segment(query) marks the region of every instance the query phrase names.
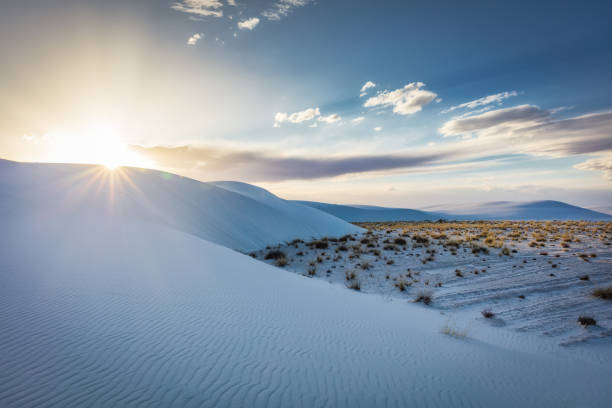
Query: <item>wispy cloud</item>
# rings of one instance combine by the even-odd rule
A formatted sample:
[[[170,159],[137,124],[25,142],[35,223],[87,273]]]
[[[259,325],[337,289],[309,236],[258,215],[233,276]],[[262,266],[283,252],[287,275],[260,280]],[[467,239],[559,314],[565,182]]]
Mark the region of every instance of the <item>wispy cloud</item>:
[[[187,44],[190,45],[196,45],[198,41],[202,39],[204,36],[204,34],[202,33],[197,33],[193,35],[187,40]]]
[[[252,182],[261,181],[275,181],[324,178],[334,177],[346,174],[415,167],[432,163],[440,159],[442,155],[435,154],[425,155],[379,155],[327,158],[310,158],[273,156],[256,152],[234,151],[225,151],[211,148],[187,146],[169,147],[159,146],[153,147],[131,146],[131,149],[153,160],[162,167],[184,171],[198,172],[210,178],[233,178]]]
[[[538,123],[550,116],[550,112],[533,105],[520,105],[513,107],[495,110],[472,116],[455,118],[445,123],[439,130],[445,136],[469,136],[472,132],[483,131],[502,126],[505,130],[528,127]]]
[[[319,121],[327,123],[335,123],[341,121],[341,116],[336,113],[335,114],[331,114],[327,116],[322,116],[318,118]]]
[[[330,124],[338,122],[342,120],[341,116],[336,113],[325,116],[321,116],[320,109],[318,108],[310,108],[289,114],[284,112],[279,112],[275,114],[273,127],[280,127],[281,123],[287,122],[297,124],[311,121],[318,117],[318,121]],[[310,127],[316,127],[316,122],[310,125]]]
[[[291,13],[291,11],[295,8],[304,6],[312,0],[279,0],[270,8],[262,12],[262,17],[263,16],[269,20],[279,20],[284,17]]]
[[[383,128],[379,126],[375,127],[372,129],[377,132],[383,131],[382,130]]]
[[[503,92],[487,96],[451,107],[442,111],[442,113],[446,113],[451,112],[457,109],[474,109],[480,106],[496,103],[501,104],[503,100],[518,95],[517,91],[514,90],[509,92]]]
[[[388,106],[393,106],[393,112],[402,115],[409,115],[421,111],[423,106],[429,104],[437,97],[437,93],[422,89],[426,85],[421,82],[413,82],[393,91],[384,91],[379,93],[375,96],[368,98],[363,107]]]
[[[368,81],[361,87],[360,92],[360,97],[362,97],[366,95],[368,89],[376,87],[376,85],[375,83],[371,81]]]
[[[589,159],[582,163],[577,164],[574,167],[580,170],[595,171],[601,172],[604,177],[608,180],[612,181],[612,152],[602,157]]]
[[[357,117],[351,120],[352,123],[357,124],[358,124],[364,121],[365,119],[365,117],[361,116],[359,117]]]
[[[243,30],[245,29],[252,30],[259,24],[260,20],[260,19],[256,17],[253,17],[248,19],[241,21],[237,23],[239,29]]]
[[[170,7],[175,10],[186,13],[198,16],[203,16],[222,17],[224,12],[221,9],[223,5],[219,0],[182,0],[173,3]]]
[[[286,122],[295,123],[300,123],[312,120],[320,115],[320,111],[318,107],[316,108],[310,108],[290,114],[282,112],[275,113],[274,122],[274,127],[279,127],[282,123]]]

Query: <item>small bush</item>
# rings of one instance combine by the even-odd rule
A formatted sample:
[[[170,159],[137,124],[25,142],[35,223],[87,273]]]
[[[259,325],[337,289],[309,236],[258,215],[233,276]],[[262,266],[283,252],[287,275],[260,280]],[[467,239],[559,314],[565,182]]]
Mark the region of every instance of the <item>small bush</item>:
[[[481,312],[481,313],[483,317],[488,319],[491,318],[495,317],[495,313],[493,313],[490,309],[486,309]]]
[[[455,270],[455,275],[458,277],[463,277],[463,273],[458,269]]]
[[[358,279],[354,279],[348,282],[347,286],[350,290],[351,289],[358,291],[360,291],[361,288],[360,283]]]
[[[577,320],[578,323],[584,326],[587,326],[596,325],[596,320],[593,318],[589,316],[579,316]]]
[[[317,241],[313,241],[312,244],[315,248],[320,249],[326,249],[330,246],[329,245],[327,241],[319,240]]]
[[[593,296],[601,298],[601,299],[612,300],[612,285],[608,287],[602,288],[598,288],[592,291],[593,295]]]
[[[433,296],[431,292],[427,291],[420,291],[417,295],[415,299],[415,302],[421,302],[425,304],[425,305],[429,305],[432,301],[433,300]]]
[[[287,265],[288,263],[287,258],[283,257],[279,257],[281,258],[277,258],[275,264],[279,267],[283,267]]]
[[[369,270],[371,268],[371,264],[368,262],[364,262],[360,264],[360,268],[364,270]]]
[[[589,275],[581,275],[583,276],[579,276],[579,279],[585,281],[591,280],[590,279]]]
[[[281,258],[286,258],[286,254],[284,252],[277,250],[272,250],[267,253],[264,259],[267,260],[274,259],[272,260],[277,260]]]
[[[312,268],[309,268],[307,272],[309,277],[310,275],[311,277],[316,275],[316,268],[314,267],[310,267]]]
[[[401,238],[395,238],[393,242],[397,245],[406,245],[407,243],[407,241],[405,239]]]

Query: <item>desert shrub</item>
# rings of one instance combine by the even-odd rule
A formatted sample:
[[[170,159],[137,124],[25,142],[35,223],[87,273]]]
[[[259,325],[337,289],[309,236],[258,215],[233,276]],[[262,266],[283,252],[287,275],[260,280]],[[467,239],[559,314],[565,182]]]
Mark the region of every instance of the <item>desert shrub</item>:
[[[383,248],[384,250],[389,251],[395,251],[397,249],[395,245],[389,244],[390,245],[385,245]]]
[[[394,264],[394,260],[388,260],[387,263],[387,265],[391,265]]]
[[[481,313],[484,318],[491,318],[495,317],[495,313],[494,313],[489,309],[484,309]]]
[[[407,243],[407,241],[403,238],[395,238],[393,242],[397,245],[406,245]]]
[[[312,267],[310,268],[309,268],[307,272],[309,277],[310,275],[311,277],[316,275],[316,267]]]
[[[360,264],[360,268],[364,270],[369,270],[371,268],[371,264],[368,262],[364,262]]]
[[[429,305],[432,301],[433,300],[433,296],[431,292],[429,291],[419,291],[416,297],[415,298],[415,302],[421,302],[425,304],[425,305]]]
[[[267,260],[274,259],[272,260],[277,260],[281,258],[286,258],[286,254],[284,252],[277,250],[271,250],[266,254],[264,259]]]
[[[360,283],[358,279],[352,279],[347,285],[348,288],[353,290],[360,291],[361,289]]]
[[[329,246],[328,242],[323,240],[316,240],[318,241],[314,241],[310,244],[313,245],[315,248],[320,249],[327,249]]]
[[[281,258],[277,258],[275,262],[276,266],[281,267],[283,267],[287,265],[288,263],[288,261],[286,257],[279,257]]]
[[[601,288],[597,288],[592,292],[593,296],[601,298],[601,299],[612,300],[612,286],[608,286],[610,287]]]
[[[416,234],[414,235],[413,235],[411,239],[417,243],[424,244],[429,244],[429,239],[428,237]]]
[[[463,273],[458,269],[455,270],[455,275],[458,277],[463,277]]]
[[[462,339],[466,337],[468,332],[468,328],[462,329],[458,329],[458,328],[451,325],[447,322],[443,327],[441,330],[441,333],[453,337],[460,339]]]
[[[342,245],[338,247],[338,251],[348,251],[348,248],[344,245]]]
[[[354,271],[346,271],[345,274],[345,279],[348,281],[356,279],[356,275]]]
[[[510,256],[510,249],[508,247],[504,246],[501,251],[501,255],[508,256]]]
[[[404,280],[400,278],[394,286],[398,288],[401,292],[404,292],[408,286]]]
[[[578,279],[585,281],[591,280],[590,279],[589,275],[582,275],[578,277],[580,278]]]
[[[584,326],[587,326],[596,325],[596,321],[593,317],[587,316],[579,316],[577,320],[578,323]]]

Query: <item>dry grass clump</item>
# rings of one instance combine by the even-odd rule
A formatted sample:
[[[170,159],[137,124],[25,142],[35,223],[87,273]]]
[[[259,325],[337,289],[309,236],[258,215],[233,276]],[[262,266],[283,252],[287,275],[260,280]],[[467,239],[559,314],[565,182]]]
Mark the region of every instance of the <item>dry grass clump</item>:
[[[587,326],[596,325],[596,321],[593,317],[589,316],[579,316],[577,320],[577,322],[583,326]]]
[[[463,329],[458,329],[457,327],[453,326],[448,322],[443,326],[442,330],[441,328],[441,333],[453,337],[460,339],[464,339],[467,335],[468,334],[468,330],[467,328]]]
[[[286,254],[283,252],[279,250],[271,250],[265,255],[264,259],[267,260],[274,259],[272,260],[277,260],[282,258],[286,258]]]
[[[275,262],[276,266],[281,267],[283,267],[287,265],[288,263],[288,261],[286,257],[279,257],[281,258],[277,258]]]
[[[348,282],[347,285],[348,288],[353,290],[360,291],[361,289],[360,281],[357,279],[355,279]]]
[[[429,305],[431,303],[433,299],[433,295],[431,291],[425,291],[423,290],[418,292],[416,297],[414,301],[418,303],[419,302],[421,302],[425,304],[425,305]]]
[[[608,286],[610,287],[598,288],[594,289],[592,293],[593,295],[594,296],[603,299],[608,300],[612,300],[612,286]]]
[[[404,238],[395,238],[393,242],[395,245],[399,245],[404,246],[408,243],[407,242]]]

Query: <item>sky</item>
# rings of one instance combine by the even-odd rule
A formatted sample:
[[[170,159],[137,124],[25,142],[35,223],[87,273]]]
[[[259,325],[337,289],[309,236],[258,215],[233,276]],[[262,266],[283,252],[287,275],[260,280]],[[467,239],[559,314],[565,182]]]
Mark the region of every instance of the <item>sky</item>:
[[[612,202],[612,23],[612,3],[605,1],[516,1],[512,2],[464,1],[186,0],[25,0],[0,2],[0,158],[23,161],[98,163],[110,166],[127,165],[159,169],[202,180],[237,180],[259,185],[284,198],[414,208],[438,204],[553,199],[588,207],[610,206]]]

